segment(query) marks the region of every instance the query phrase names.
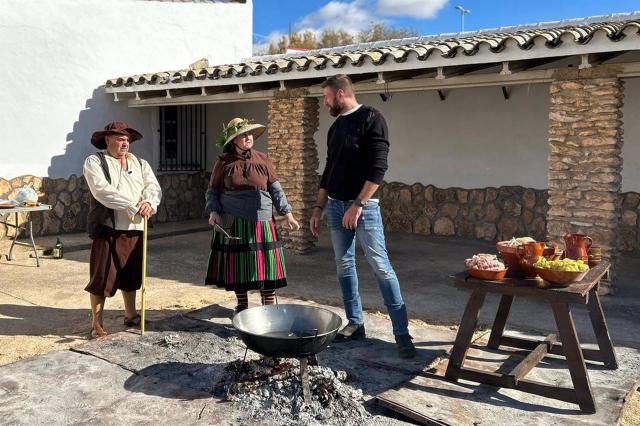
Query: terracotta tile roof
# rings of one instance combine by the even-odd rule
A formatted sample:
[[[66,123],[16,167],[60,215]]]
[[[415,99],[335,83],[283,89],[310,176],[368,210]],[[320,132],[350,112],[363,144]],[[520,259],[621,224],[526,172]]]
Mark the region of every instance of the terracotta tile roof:
[[[640,37],[640,11],[628,14],[622,14],[546,23],[471,32],[422,37],[357,44],[332,48],[314,50],[296,54],[253,57],[238,64],[211,66],[205,68],[158,72],[108,79],[105,87],[116,89],[120,87],[138,85],[143,90],[149,90],[153,86],[197,80],[229,78],[229,84],[243,84],[242,78],[249,76],[269,76],[294,70],[299,71],[322,70],[330,67],[339,68],[347,63],[357,66],[370,61],[374,66],[394,62],[403,63],[412,55],[420,62],[434,57],[453,58],[463,55],[470,57],[485,48],[497,55],[504,51],[507,45],[516,45],[522,51],[527,51],[541,43],[550,50],[559,47],[568,40],[577,45],[587,45],[599,32],[605,35],[613,44],[632,35]],[[498,56],[494,62],[503,60]],[[162,91],[162,86],[153,88]],[[425,61],[422,67],[429,67]]]

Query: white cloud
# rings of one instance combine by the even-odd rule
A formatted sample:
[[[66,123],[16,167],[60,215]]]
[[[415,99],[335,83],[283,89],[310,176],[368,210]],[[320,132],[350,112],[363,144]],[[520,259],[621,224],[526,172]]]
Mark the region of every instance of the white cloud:
[[[265,36],[254,34],[253,55],[263,55],[267,53],[270,44],[277,46],[281,38],[287,34],[277,30],[272,32]]]
[[[317,11],[302,18],[296,25],[296,30],[302,31],[307,30],[315,32],[319,32],[325,29],[341,29],[350,33],[355,34],[370,26],[372,22],[384,22],[385,20],[372,14],[371,1],[365,0],[355,0],[348,2],[333,0]]]
[[[374,23],[383,23],[393,25],[393,21],[388,17],[411,17],[419,19],[434,18],[441,9],[447,4],[450,0],[332,0],[316,11],[304,17],[294,24],[294,30],[298,32],[310,31],[319,36],[322,31],[326,29],[342,30],[355,35],[368,28]],[[266,52],[270,43],[276,45],[282,36],[287,34],[280,31],[273,31],[267,36],[261,36],[254,40],[254,53],[259,54]]]
[[[388,16],[404,16],[422,19],[434,18],[437,14],[448,2],[448,0],[378,0],[376,11],[379,13]]]

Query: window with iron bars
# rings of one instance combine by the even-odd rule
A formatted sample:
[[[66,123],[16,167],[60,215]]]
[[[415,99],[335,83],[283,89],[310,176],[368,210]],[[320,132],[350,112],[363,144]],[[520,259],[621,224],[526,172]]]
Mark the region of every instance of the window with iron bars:
[[[183,106],[166,106],[160,107],[160,158],[158,171],[203,171],[206,167],[206,139],[207,135],[206,120],[206,105],[185,105]]]

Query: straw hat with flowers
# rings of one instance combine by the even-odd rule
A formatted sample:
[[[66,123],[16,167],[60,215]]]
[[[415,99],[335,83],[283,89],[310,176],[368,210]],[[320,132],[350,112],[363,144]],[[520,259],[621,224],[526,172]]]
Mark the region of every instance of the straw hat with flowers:
[[[253,134],[255,140],[256,139],[263,134],[266,128],[263,124],[251,123],[249,119],[238,118],[234,118],[225,126],[223,126],[223,133],[217,138],[216,143],[219,147],[224,148],[230,142],[238,136],[248,133]]]

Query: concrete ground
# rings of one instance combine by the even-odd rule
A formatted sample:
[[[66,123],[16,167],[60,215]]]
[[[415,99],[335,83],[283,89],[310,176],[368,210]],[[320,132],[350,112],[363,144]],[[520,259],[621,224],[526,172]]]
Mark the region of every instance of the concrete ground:
[[[449,276],[464,269],[463,260],[479,252],[495,253],[495,245],[489,242],[451,237],[421,236],[405,234],[392,234],[386,238],[391,259],[398,276],[411,317],[432,324],[457,325],[464,309],[468,292],[453,290]],[[169,280],[200,287],[206,266],[210,234],[201,230],[208,228],[205,221],[189,221],[180,223],[160,224],[150,230],[149,259],[163,259],[157,267],[149,267],[149,279]],[[289,286],[281,291],[282,295],[308,299],[331,305],[342,305],[336,279],[333,253],[328,236],[325,231],[320,237],[318,248],[313,254],[304,256],[286,252]],[[616,344],[630,343],[637,347],[640,343],[640,328],[625,329],[624,323],[640,319],[640,283],[638,276],[639,252],[622,253],[617,273],[615,295],[602,298],[613,339]],[[508,323],[513,327],[524,330],[543,332],[556,329],[550,309],[543,303],[516,300]],[[371,273],[358,248],[358,267],[362,299],[366,309],[386,311]],[[63,237],[68,255],[65,260],[44,260],[48,266],[37,273],[52,269],[51,265],[69,261],[87,263],[90,241],[85,234],[70,234]],[[480,325],[490,326],[499,299],[489,297],[481,313]],[[577,328],[590,335],[587,310],[574,307],[574,312]],[[31,269],[34,265],[24,252],[14,265]],[[41,247],[53,246],[56,237],[42,237],[37,242]],[[0,253],[6,253],[7,240],[0,243]],[[0,259],[0,272],[4,271],[3,266],[12,264]],[[65,268],[55,269],[64,273]]]
[[[4,364],[32,356],[76,346],[86,341],[89,317],[88,298],[83,289],[88,277],[88,239],[82,234],[63,236],[66,249],[65,260],[43,259],[40,269],[23,249],[12,262],[0,260],[0,363]],[[456,328],[469,293],[454,290],[448,276],[463,269],[463,259],[479,252],[495,252],[493,244],[474,240],[395,234],[388,236],[388,248],[400,281],[414,328],[426,323]],[[150,319],[157,320],[216,303],[232,303],[232,296],[227,292],[201,286],[208,254],[209,232],[182,233],[206,228],[206,222],[195,221],[179,224],[162,224],[151,230],[149,246],[148,313]],[[280,295],[336,306],[342,305],[335,275],[332,251],[325,231],[320,240],[318,250],[311,255],[301,256],[286,252],[290,285]],[[640,330],[637,326],[640,315],[640,289],[635,276],[640,254],[624,254],[619,267],[616,295],[602,298],[613,341],[617,348],[640,350]],[[516,300],[507,328],[522,331],[544,333],[556,331],[552,313],[545,304]],[[366,264],[362,258],[359,265],[361,292],[365,308],[372,312],[385,311],[379,293]],[[106,327],[111,332],[122,330],[122,301],[117,296],[107,302]],[[575,307],[573,315],[583,342],[594,342],[586,310]],[[490,326],[498,300],[489,297],[481,314],[481,326]],[[51,247],[56,238],[39,238],[38,244]],[[6,253],[7,240],[0,243],[0,253]]]
[[[56,352],[0,367],[0,424],[39,424],[46,418],[48,424],[248,424],[242,420],[243,413],[219,394],[220,380],[228,363],[242,358],[246,347],[236,336],[230,320],[234,301],[149,323],[148,331],[142,337],[136,332],[121,332],[74,347],[71,351]],[[374,396],[407,381],[446,352],[455,332],[448,329],[411,327],[417,341],[430,341],[428,347],[418,349],[418,355],[414,359],[398,362],[388,319],[366,314],[371,334],[370,339],[332,346],[318,355],[319,364],[336,370],[347,371],[350,378],[348,384],[363,391],[369,416],[367,424],[384,425],[401,425],[407,423],[375,404]],[[279,426],[283,423],[267,418],[253,419],[249,424]],[[257,359],[257,354],[249,352],[248,359]],[[281,297],[282,304],[294,302]]]

